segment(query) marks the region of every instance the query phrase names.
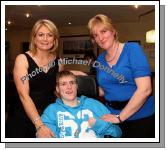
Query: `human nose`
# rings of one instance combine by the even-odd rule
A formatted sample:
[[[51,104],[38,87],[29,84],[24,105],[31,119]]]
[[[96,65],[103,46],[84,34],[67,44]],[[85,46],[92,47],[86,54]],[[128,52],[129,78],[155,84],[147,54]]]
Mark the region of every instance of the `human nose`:
[[[101,34],[99,34],[98,37],[101,42],[103,39],[103,35]]]
[[[46,34],[44,34],[43,37],[44,40],[47,40],[48,39],[48,35]]]
[[[72,88],[72,84],[70,83],[71,82],[67,83],[67,88],[70,89]]]

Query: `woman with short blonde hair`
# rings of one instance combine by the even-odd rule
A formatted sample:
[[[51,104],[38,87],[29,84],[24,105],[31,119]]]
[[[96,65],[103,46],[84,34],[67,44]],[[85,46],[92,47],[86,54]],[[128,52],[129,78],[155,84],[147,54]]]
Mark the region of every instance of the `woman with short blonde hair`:
[[[94,27],[98,24],[102,24],[104,27],[105,28],[111,31],[115,32],[114,38],[116,39],[114,40],[118,40],[118,33],[115,28],[110,18],[102,14],[99,14],[89,20],[88,24],[88,28],[90,32],[90,34],[92,38],[93,39],[94,39],[93,36],[94,31],[95,33],[96,27]]]
[[[150,67],[147,58],[144,53],[142,47],[137,43],[132,42],[128,42],[122,43],[118,41],[118,35],[116,30],[111,19],[107,16],[102,14],[98,14],[89,20],[88,25],[89,30],[92,38],[94,42],[96,42],[98,46],[104,50],[98,57],[96,62],[94,65],[97,71],[97,75],[96,75],[99,87],[99,95],[104,97],[106,101],[106,105],[109,109],[111,113],[103,116],[102,118],[103,120],[118,124],[119,123],[123,133],[121,137],[130,138],[151,138],[155,137],[155,120],[154,116],[155,108],[155,99],[152,95],[151,78],[150,79],[151,74]],[[145,128],[141,128],[142,125]]]

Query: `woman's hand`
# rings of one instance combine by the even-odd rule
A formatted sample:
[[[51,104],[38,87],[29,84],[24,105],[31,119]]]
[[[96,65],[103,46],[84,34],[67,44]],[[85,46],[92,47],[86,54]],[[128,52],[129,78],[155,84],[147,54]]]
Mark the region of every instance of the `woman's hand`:
[[[115,124],[121,123],[120,122],[116,115],[112,114],[106,114],[102,116],[101,119],[107,122],[111,122]]]
[[[43,124],[40,128],[40,129],[37,130],[36,135],[38,138],[54,138],[55,137],[53,131],[52,133],[51,129],[44,125]]]

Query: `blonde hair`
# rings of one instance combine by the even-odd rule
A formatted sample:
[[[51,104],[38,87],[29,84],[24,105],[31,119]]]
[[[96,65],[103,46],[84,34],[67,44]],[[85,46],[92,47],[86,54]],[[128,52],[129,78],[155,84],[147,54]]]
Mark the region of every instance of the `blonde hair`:
[[[33,27],[31,32],[30,41],[29,50],[34,54],[36,54],[37,51],[36,46],[34,40],[35,37],[39,29],[43,26],[47,27],[50,31],[52,34],[53,32],[55,42],[54,43],[53,47],[50,49],[50,53],[54,54],[55,56],[56,54],[56,50],[58,46],[59,37],[59,33],[57,28],[55,24],[51,21],[46,19],[40,19],[42,20],[38,20]]]
[[[111,31],[114,31],[115,33],[114,37],[116,41],[117,39],[118,41],[118,34],[110,18],[105,15],[101,14],[99,14],[95,16],[89,20],[88,24],[88,28],[90,32],[91,37],[93,40],[94,42],[93,33],[95,32],[94,28],[97,24],[101,24],[105,26],[105,28]]]

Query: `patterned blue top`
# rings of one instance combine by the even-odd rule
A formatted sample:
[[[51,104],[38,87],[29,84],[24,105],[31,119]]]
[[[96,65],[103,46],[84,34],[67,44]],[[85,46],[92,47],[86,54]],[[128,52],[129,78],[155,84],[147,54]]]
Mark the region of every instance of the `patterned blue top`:
[[[48,126],[54,133],[57,138],[101,138],[105,136],[103,135],[110,135],[114,137],[121,137],[122,132],[118,125],[116,125],[102,120],[99,118],[105,114],[109,114],[110,112],[103,104],[98,101],[94,99],[89,98],[85,96],[82,96],[77,98],[80,102],[77,107],[71,107],[64,104],[60,98],[56,99],[55,103],[49,105],[45,110],[41,117],[44,124]],[[88,121],[88,120],[91,116],[92,117],[96,119],[96,120],[95,124],[91,127],[89,126]]]

